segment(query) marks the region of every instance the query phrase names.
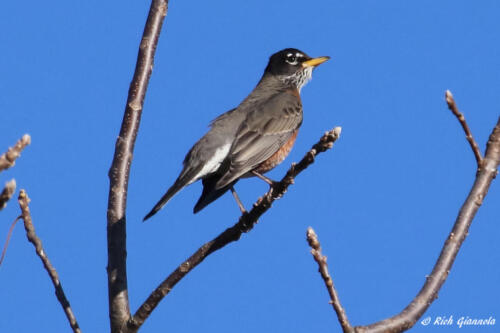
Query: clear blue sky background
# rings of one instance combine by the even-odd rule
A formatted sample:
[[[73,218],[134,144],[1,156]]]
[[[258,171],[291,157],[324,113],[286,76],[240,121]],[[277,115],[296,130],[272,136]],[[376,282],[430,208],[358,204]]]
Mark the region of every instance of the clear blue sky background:
[[[343,303],[353,324],[368,324],[399,312],[416,294],[430,271],[475,177],[475,161],[461,128],[444,103],[444,91],[451,89],[482,150],[499,115],[500,67],[500,4],[496,1],[268,1],[172,1],[162,32],[134,156],[128,199],[128,266],[131,307],[134,312],[154,287],[194,250],[235,222],[240,214],[229,193],[196,216],[191,211],[202,189],[198,182],[182,191],[154,218],[144,225],[140,220],[178,175],[185,153],[205,131],[210,120],[239,103],[256,85],[271,53],[286,47],[296,47],[314,56],[329,55],[333,59],[316,70],[312,81],[303,90],[304,120],[296,146],[286,162],[269,174],[280,179],[292,161],[298,161],[324,131],[342,125],[342,136],[336,146],[296,179],[296,185],[265,214],[252,232],[213,255],[180,282],[144,325],[142,332],[328,332],[340,330],[305,240],[306,227],[313,226],[319,235]],[[0,3],[0,150],[4,150],[27,132],[33,139],[14,168],[0,174],[0,184],[14,177],[32,198],[31,209],[36,229],[58,273],[84,332],[109,332],[107,303],[106,234],[107,176],[149,5],[148,1],[91,1],[9,2]],[[500,182],[495,180],[446,283],[425,315],[500,319],[500,242]],[[0,271],[0,332],[69,332],[69,328],[48,277],[19,223]],[[246,179],[236,186],[247,208],[268,188],[259,179]],[[0,244],[4,242],[10,222],[20,213],[15,200],[0,215]],[[425,327],[417,323],[414,332],[453,331],[458,327]],[[498,332],[500,323],[491,328],[469,328],[474,332]]]

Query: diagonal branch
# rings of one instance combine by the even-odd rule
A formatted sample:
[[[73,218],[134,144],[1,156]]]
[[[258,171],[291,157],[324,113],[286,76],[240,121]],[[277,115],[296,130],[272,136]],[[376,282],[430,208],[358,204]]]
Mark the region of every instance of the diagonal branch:
[[[456,117],[460,123],[465,133],[467,141],[468,141],[475,156],[479,168],[482,160],[482,155],[480,151],[479,147],[473,136],[463,114],[459,111],[452,94],[448,89],[445,94],[445,98],[449,108]]]
[[[15,161],[20,155],[22,151],[25,147],[31,143],[31,138],[29,134],[25,134],[14,146],[10,147],[6,153],[0,155],[0,172],[4,170],[12,167],[15,165]]]
[[[133,152],[141,117],[144,99],[152,71],[155,53],[162,25],[167,12],[168,0],[152,0],[139,49],[135,72],[129,90],[126,106],[119,136],[116,141],[114,157],[109,173],[110,184],[108,204],[107,221],[108,263],[107,268],[108,278],[109,310],[111,332],[120,332],[122,328],[130,316],[126,268],[126,210],[128,183]]]
[[[330,296],[330,303],[334,309],[344,332],[353,332],[353,328],[350,323],[347,317],[345,310],[341,304],[340,300],[331,277],[328,270],[327,259],[321,252],[321,246],[318,239],[316,234],[310,226],[307,231],[307,239],[308,243],[311,248],[311,253],[314,259],[317,263],[319,267],[319,271],[325,284]]]
[[[30,200],[24,190],[21,190],[18,199],[22,214],[21,215],[22,219],[23,219],[28,241],[32,243],[35,248],[37,254],[41,260],[54,286],[57,299],[62,306],[73,332],[80,333],[81,331],[71,308],[70,304],[65,295],[57,272],[51,263],[44,249],[43,249],[41,241],[36,234],[34,226],[32,222],[31,216],[28,204]]]
[[[6,183],[6,184],[4,188],[0,194],[0,210],[1,210],[6,207],[7,203],[10,199],[14,193],[16,188],[16,183],[15,179],[13,179]]]
[[[173,272],[153,291],[145,302],[140,307],[129,321],[128,326],[130,332],[136,332],[160,302],[183,277],[212,253],[222,248],[232,242],[239,240],[242,234],[250,231],[257,222],[259,217],[265,213],[271,206],[274,201],[282,196],[293,182],[296,176],[314,162],[316,155],[332,148],[333,144],[339,137],[342,129],[338,127],[325,133],[321,138],[303,158],[299,163],[293,164],[282,179],[271,187],[268,192],[258,199],[249,212],[242,215],[237,223],[223,232],[217,237],[201,246],[194,254],[185,261]]]
[[[468,233],[471,223],[488,192],[490,185],[497,174],[500,161],[500,116],[488,140],[485,157],[479,160],[475,181],[466,199],[459,212],[454,225],[429,276],[420,291],[407,307],[398,314],[394,316],[367,326],[357,326],[353,328],[356,333],[394,332],[401,332],[410,329],[423,314],[437,297],[438,293],[448,276],[457,255]],[[463,117],[458,117],[466,133],[470,131]],[[342,313],[336,312],[341,323],[343,319]],[[450,108],[455,114],[456,106],[453,102]],[[473,148],[477,159],[479,150]],[[343,326],[344,333],[350,331]],[[447,97],[451,97],[451,93],[447,93]]]

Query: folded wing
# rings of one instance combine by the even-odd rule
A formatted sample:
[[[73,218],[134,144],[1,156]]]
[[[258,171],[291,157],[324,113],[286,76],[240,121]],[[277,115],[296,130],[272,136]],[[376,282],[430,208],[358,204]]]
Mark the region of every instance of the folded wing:
[[[228,166],[227,170],[221,178],[217,181],[215,188],[223,188],[245,174],[254,169],[267,160],[283,146],[300,126],[302,122],[302,107],[299,96],[289,91],[285,91],[272,97],[271,99],[255,107],[247,116],[237,131],[236,136],[228,155]]]

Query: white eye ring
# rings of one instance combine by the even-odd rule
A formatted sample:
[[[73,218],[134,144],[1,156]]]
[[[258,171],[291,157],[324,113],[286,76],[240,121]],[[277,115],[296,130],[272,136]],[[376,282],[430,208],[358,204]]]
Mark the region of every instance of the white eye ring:
[[[296,54],[290,53],[287,54],[285,61],[290,64],[293,65],[297,65],[298,63],[298,58],[302,58],[305,56],[301,53],[297,52]]]
[[[291,53],[288,53],[285,60],[286,62],[292,65],[296,65],[298,64],[297,57],[298,54],[295,55]]]

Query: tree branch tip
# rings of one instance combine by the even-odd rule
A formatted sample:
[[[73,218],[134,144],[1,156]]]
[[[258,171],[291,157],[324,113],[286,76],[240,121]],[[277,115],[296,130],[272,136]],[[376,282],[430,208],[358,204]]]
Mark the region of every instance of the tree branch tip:
[[[4,190],[2,191],[2,195],[4,194],[9,196],[9,199],[15,191],[17,185],[15,180],[14,178],[5,183]]]
[[[24,134],[22,138],[21,137],[21,141],[24,145],[28,145],[31,144],[31,136],[28,134]]]
[[[16,186],[16,182],[15,179],[11,179],[11,180],[6,182],[5,185],[6,189],[8,186],[8,188],[12,188],[13,186],[14,190]]]
[[[21,206],[24,206],[29,204],[31,200],[28,196],[25,190],[23,189],[21,189],[19,193],[18,200]]]
[[[342,127],[338,126],[334,128],[333,131],[333,132],[337,138],[340,137],[342,131]]]
[[[308,227],[306,234],[307,240],[310,247],[312,248],[311,251],[311,252],[314,256],[318,250],[319,252],[320,246],[320,245],[316,234],[312,227]]]
[[[10,147],[4,154],[0,155],[0,171],[8,169],[14,166],[16,159],[20,157],[21,153],[25,147],[31,143],[31,137],[27,134],[26,134],[13,145],[15,146]]]
[[[6,207],[8,201],[10,200],[16,189],[16,183],[15,179],[11,179],[11,180],[6,182],[4,188],[0,193],[0,210],[1,210]]]
[[[454,99],[453,95],[450,90],[446,90],[445,97],[445,99],[449,109],[458,117],[462,116],[463,117],[463,115],[461,115],[457,109]]]
[[[449,100],[453,100],[453,95],[450,90],[446,90],[445,95],[445,97],[448,103]]]
[[[29,197],[27,195],[26,191],[23,189],[21,189],[19,193],[19,195],[18,199],[21,200],[25,200],[27,199],[29,203],[30,198],[29,200]]]

